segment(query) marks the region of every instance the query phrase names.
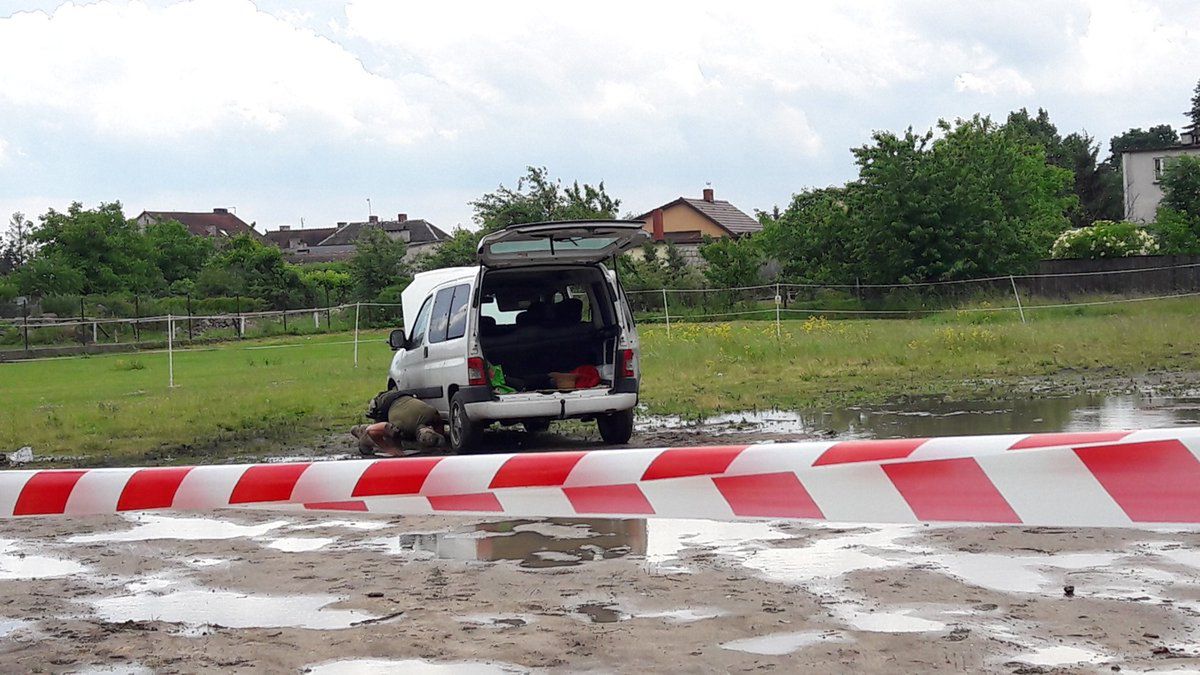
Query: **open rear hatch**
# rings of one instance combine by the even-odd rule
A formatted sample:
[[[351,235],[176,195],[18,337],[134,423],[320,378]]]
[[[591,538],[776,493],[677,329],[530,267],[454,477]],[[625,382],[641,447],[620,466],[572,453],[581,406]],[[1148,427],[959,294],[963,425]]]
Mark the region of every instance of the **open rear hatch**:
[[[497,268],[546,264],[593,264],[637,246],[649,238],[642,221],[560,221],[554,222],[514,225],[483,237],[479,245],[478,253],[481,264],[489,268]]]

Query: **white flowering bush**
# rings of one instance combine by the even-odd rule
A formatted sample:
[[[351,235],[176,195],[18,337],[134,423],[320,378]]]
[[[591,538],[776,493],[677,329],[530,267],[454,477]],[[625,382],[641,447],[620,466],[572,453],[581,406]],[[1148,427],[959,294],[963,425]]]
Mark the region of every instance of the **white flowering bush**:
[[[1139,255],[1149,255],[1158,252],[1158,245],[1154,236],[1139,225],[1128,221],[1114,221],[1098,220],[1092,226],[1068,230],[1061,234],[1054,243],[1051,250],[1051,257],[1055,259],[1084,258],[1090,259],[1123,257]]]

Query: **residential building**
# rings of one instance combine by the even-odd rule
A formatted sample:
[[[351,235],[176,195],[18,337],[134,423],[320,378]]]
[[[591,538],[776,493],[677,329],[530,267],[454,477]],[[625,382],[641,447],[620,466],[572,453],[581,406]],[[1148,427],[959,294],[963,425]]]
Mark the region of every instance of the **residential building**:
[[[664,248],[667,243],[674,244],[689,262],[700,262],[699,247],[705,237],[717,239],[730,237],[738,238],[758,232],[762,229],[761,223],[726,200],[716,200],[713,188],[704,188],[701,198],[680,197],[634,218],[646,222],[645,229],[652,234],[652,242]]]
[[[325,228],[309,230],[292,230],[285,225],[278,230],[266,233],[267,239],[283,249],[288,258],[294,262],[324,262],[347,259],[354,254],[356,242],[363,233],[372,228],[381,230],[389,237],[402,241],[407,245],[406,260],[411,260],[422,254],[430,252],[450,236],[424,219],[409,219],[407,214],[399,213],[395,220],[383,221],[373,214],[367,221],[349,222],[339,222],[335,228]],[[324,233],[318,241],[317,235],[307,233]]]
[[[152,211],[144,211],[133,221],[144,229],[147,225],[174,220],[183,224],[192,235],[216,238],[229,238],[242,234],[247,234],[260,239],[264,236],[257,232],[251,224],[247,224],[236,215],[225,208],[215,208],[210,212]]]
[[[1164,172],[1174,158],[1182,156],[1200,157],[1200,144],[1196,136],[1192,133],[1185,132],[1181,137],[1181,144],[1162,148],[1126,151],[1122,153],[1122,172],[1125,220],[1147,223],[1155,221],[1157,208],[1163,197],[1161,182]]]

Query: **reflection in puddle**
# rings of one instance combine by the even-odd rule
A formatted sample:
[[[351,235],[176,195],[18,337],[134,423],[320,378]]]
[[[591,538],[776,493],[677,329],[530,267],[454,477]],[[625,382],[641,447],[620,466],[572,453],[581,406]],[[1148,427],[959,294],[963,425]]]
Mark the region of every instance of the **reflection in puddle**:
[[[458,532],[399,535],[399,552],[431,552],[435,557],[445,559],[487,561],[509,560],[518,562],[521,568],[547,568],[579,565],[586,561],[644,554],[646,550],[646,522],[641,520],[594,519],[585,521],[560,519],[551,519],[546,521],[516,520],[478,524],[473,532],[465,533]]]
[[[536,619],[532,615],[522,614],[517,615],[503,615],[499,616],[481,615],[471,615],[454,618],[458,622],[476,626],[500,628],[515,628],[534,623]]]
[[[303,670],[311,675],[391,675],[395,673],[404,673],[408,675],[510,675],[514,673],[529,673],[528,669],[513,665],[478,662],[438,663],[422,660],[348,659],[309,666]]]
[[[767,410],[721,414],[699,420],[690,420],[669,416],[639,418],[638,428],[641,432],[688,428],[698,428],[715,435],[751,432],[803,436],[831,434],[841,438],[878,438],[947,436],[1031,432],[1088,431],[1111,429],[1157,428],[1200,423],[1200,399],[1190,392],[1188,396],[1174,398],[1142,395],[1041,397],[945,403],[938,399],[918,398],[905,403],[876,406],[856,406],[829,412]]]
[[[575,613],[584,617],[592,623],[613,623],[629,619],[630,615],[622,611],[616,606],[611,604],[591,603],[585,603],[574,608]]]
[[[103,532],[69,537],[66,541],[73,543],[120,542],[165,539],[190,540],[214,540],[261,536],[286,525],[288,521],[274,521],[258,525],[246,525],[210,518],[188,517],[174,517],[151,514],[133,514],[125,517],[134,524],[131,529],[117,532]]]
[[[824,643],[843,643],[848,641],[845,635],[832,631],[805,631],[803,632],[779,633],[758,637],[735,640],[721,644],[720,647],[724,649],[762,655],[784,655],[814,645]]]
[[[1080,648],[1067,646],[1056,646],[1038,649],[1030,653],[1018,656],[1015,660],[1033,665],[1046,666],[1063,666],[1082,663],[1101,664],[1105,659],[1102,655],[1096,652]]]
[[[337,537],[329,538],[287,537],[282,537],[265,542],[265,546],[285,552],[308,552],[318,550],[337,541]]]
[[[32,625],[34,622],[22,619],[0,618],[0,639],[4,638],[16,631],[20,630]]]
[[[178,586],[179,582],[169,579],[149,579],[127,585],[130,594],[89,600],[96,614],[105,621],[116,623],[127,621],[160,621],[198,626],[216,625],[234,628],[268,628],[291,627],[317,629],[346,629],[357,622],[379,618],[361,610],[332,609],[327,606],[345,599],[329,595],[304,595],[282,596],[256,595],[220,590],[193,588],[166,590]]]
[[[29,545],[13,540],[0,539],[0,580],[37,579],[66,576],[80,573],[87,569],[81,564],[72,560],[67,560],[46,556],[25,554],[24,551],[30,549]]]
[[[911,615],[915,610],[908,609],[888,612],[865,612],[854,610],[840,612],[842,620],[856,630],[875,632],[902,633],[939,631],[946,628],[946,623],[925,619]]]

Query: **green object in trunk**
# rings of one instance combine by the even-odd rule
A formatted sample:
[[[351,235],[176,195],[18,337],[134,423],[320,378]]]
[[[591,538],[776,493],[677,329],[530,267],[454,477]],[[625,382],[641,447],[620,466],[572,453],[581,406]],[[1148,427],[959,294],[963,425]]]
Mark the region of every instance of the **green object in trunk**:
[[[490,384],[496,394],[504,394],[515,393],[515,389],[507,385],[502,366],[498,365],[492,365],[490,371]]]

